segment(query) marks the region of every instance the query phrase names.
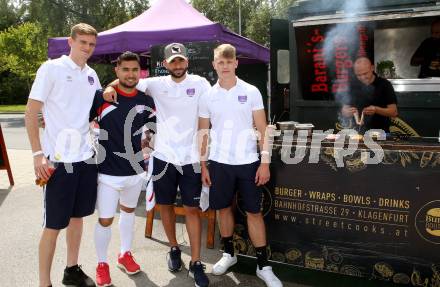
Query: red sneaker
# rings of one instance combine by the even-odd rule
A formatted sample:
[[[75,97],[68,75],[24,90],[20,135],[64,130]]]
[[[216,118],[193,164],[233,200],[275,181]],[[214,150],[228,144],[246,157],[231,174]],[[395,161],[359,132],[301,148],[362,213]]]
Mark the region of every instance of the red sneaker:
[[[130,251],[128,251],[121,255],[119,253],[118,260],[118,267],[124,270],[127,274],[132,275],[137,273],[140,272],[140,267],[136,262],[133,257]]]
[[[101,262],[102,263],[98,263],[98,265],[96,269],[96,282],[99,287],[111,286],[112,285],[110,275],[109,269],[109,265],[107,263]]]

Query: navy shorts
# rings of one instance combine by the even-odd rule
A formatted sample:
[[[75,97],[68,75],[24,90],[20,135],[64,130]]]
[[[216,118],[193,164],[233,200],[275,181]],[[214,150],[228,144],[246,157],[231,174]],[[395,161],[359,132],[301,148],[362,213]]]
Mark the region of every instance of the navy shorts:
[[[45,204],[44,222],[43,226],[47,228],[59,230],[67,227],[71,218],[81,218],[93,214],[95,209],[97,194],[97,177],[98,173],[96,164],[90,164],[83,162],[78,162],[70,164],[55,163],[55,170],[48,182],[45,188],[44,204]],[[73,172],[70,172],[69,165],[73,167]]]
[[[257,186],[255,182],[256,173],[259,166],[259,161],[253,163],[241,165],[231,165],[210,161],[208,167],[212,186],[211,184],[209,195],[209,204],[211,209],[218,210],[223,209],[231,206],[237,189],[243,202],[243,210],[250,213],[259,213],[261,209],[262,188]]]
[[[153,167],[153,173],[154,179],[153,186],[155,193],[156,203],[163,205],[173,205],[176,200],[178,186],[180,191],[183,205],[191,207],[197,207],[199,206],[201,190],[202,186],[201,181],[201,176],[200,172],[195,172],[192,164],[180,166],[176,166],[170,163],[154,158]],[[179,169],[184,172],[181,175]]]

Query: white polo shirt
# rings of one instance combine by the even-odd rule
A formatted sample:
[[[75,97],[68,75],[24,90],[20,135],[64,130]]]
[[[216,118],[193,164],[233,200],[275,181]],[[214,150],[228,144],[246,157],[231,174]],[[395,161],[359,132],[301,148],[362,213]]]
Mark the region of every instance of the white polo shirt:
[[[214,85],[208,94],[204,95],[200,101],[199,110],[199,116],[203,118],[209,118],[212,126],[210,133],[210,142],[209,159],[221,163],[233,165],[239,165],[252,163],[259,160],[257,149],[257,137],[253,125],[253,111],[262,110],[264,109],[261,92],[255,87],[238,78],[237,77],[237,82],[235,86],[229,90],[222,88],[218,83]]]
[[[155,156],[161,160],[172,163],[176,165],[182,165],[191,164],[199,162],[199,157],[197,140],[198,120],[198,106],[201,95],[208,92],[211,87],[208,81],[204,78],[197,75],[193,75],[187,74],[185,79],[179,83],[174,82],[170,76],[154,77],[140,80],[137,89],[143,91],[153,97],[156,108],[157,130],[154,143],[155,152]]]
[[[42,148],[45,156],[49,156],[51,161],[66,162],[77,162],[85,160],[89,158],[93,155],[89,129],[89,115],[96,89],[102,89],[99,80],[95,71],[87,65],[82,69],[67,56],[63,56],[57,59],[50,60],[42,64],[38,71],[30,93],[29,98],[43,103],[42,111],[45,122],[45,127],[42,142]]]

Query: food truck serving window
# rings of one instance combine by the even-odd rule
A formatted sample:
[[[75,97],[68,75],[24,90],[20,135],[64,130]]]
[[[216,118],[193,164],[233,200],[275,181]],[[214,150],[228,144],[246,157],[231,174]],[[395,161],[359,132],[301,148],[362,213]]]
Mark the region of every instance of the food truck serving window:
[[[433,11],[418,11],[410,13],[377,13],[373,15],[362,15],[357,17],[345,18],[333,15],[329,16],[312,17],[293,22],[297,52],[298,74],[301,93],[304,100],[337,100],[345,94],[350,92],[350,85],[356,80],[352,71],[353,62],[359,57],[368,57],[374,62],[377,74],[392,81],[399,92],[398,83],[402,83],[402,79],[418,79],[420,68],[411,64],[411,57],[418,47],[431,33],[431,23],[440,18],[440,10]],[[419,80],[416,89],[426,90],[423,86]],[[430,82],[426,80],[422,82],[430,84],[440,81],[434,79]],[[440,51],[439,53],[439,74],[440,72]]]

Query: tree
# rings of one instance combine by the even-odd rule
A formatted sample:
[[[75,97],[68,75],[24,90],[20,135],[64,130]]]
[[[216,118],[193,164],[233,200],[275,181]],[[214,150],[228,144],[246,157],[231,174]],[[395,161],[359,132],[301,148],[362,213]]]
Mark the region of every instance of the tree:
[[[11,1],[5,0],[0,0],[0,31],[2,31],[9,27],[17,24],[21,22],[21,18],[23,14],[23,10],[14,6]]]
[[[269,46],[269,36],[270,28],[269,24],[272,16],[271,12],[271,8],[268,3],[264,3],[255,10],[251,12],[250,17],[248,21],[245,29],[245,33],[247,37],[253,40],[266,46]]]
[[[135,17],[141,14],[145,11],[150,7],[149,2],[150,1],[138,0],[132,0],[127,2],[127,11],[130,19]]]
[[[290,7],[295,5],[299,0],[218,0],[191,0],[191,4],[208,18],[213,21],[221,23],[236,33],[239,31],[238,25],[238,9],[240,1],[242,24],[242,35],[251,39],[261,44],[265,45],[269,45],[269,27],[271,18],[277,18],[288,19],[288,11]]]
[[[0,96],[2,103],[25,103],[36,72],[41,63],[46,60],[47,50],[47,38],[52,37],[69,35],[71,26],[80,22],[85,22],[90,24],[100,31],[108,29],[123,23],[145,11],[149,6],[149,0],[127,0],[123,1],[115,0],[0,0]],[[100,77],[107,78],[114,73],[109,65],[96,65]]]
[[[289,8],[293,6],[299,2],[299,0],[275,0],[277,1],[272,1],[272,5],[274,10],[273,17],[274,15],[274,18],[284,19],[288,19],[288,14]]]
[[[31,23],[24,23],[15,27],[11,27],[0,33],[0,73],[12,74],[20,78],[25,83],[29,91],[36,72],[39,66],[46,60],[47,40],[45,37],[41,37],[41,27],[39,24]]]
[[[264,0],[237,0],[233,1],[227,0],[192,0],[191,2],[192,6],[202,13],[208,18],[213,21],[218,22],[227,27],[231,30],[237,33],[239,32],[239,1],[240,3],[242,36],[249,37],[246,31],[248,26],[252,23],[259,22],[259,20],[251,21],[252,17],[257,17],[261,15],[256,12],[261,5],[266,5]],[[260,14],[264,16],[264,13]],[[254,29],[250,29],[251,32]]]
[[[35,22],[39,23],[43,29],[45,36],[63,36],[67,35],[68,31],[67,27],[69,22],[68,15],[68,10],[61,6],[54,0],[30,0],[25,2],[22,4],[26,6],[27,14],[24,21]]]
[[[48,36],[67,36],[70,32],[70,27],[75,24],[81,22],[87,23],[95,27],[99,31],[105,30],[121,24],[145,11],[149,6],[149,0],[128,0],[124,1],[114,0],[25,0],[23,5],[26,5],[28,11],[26,20],[39,22],[46,30]]]

